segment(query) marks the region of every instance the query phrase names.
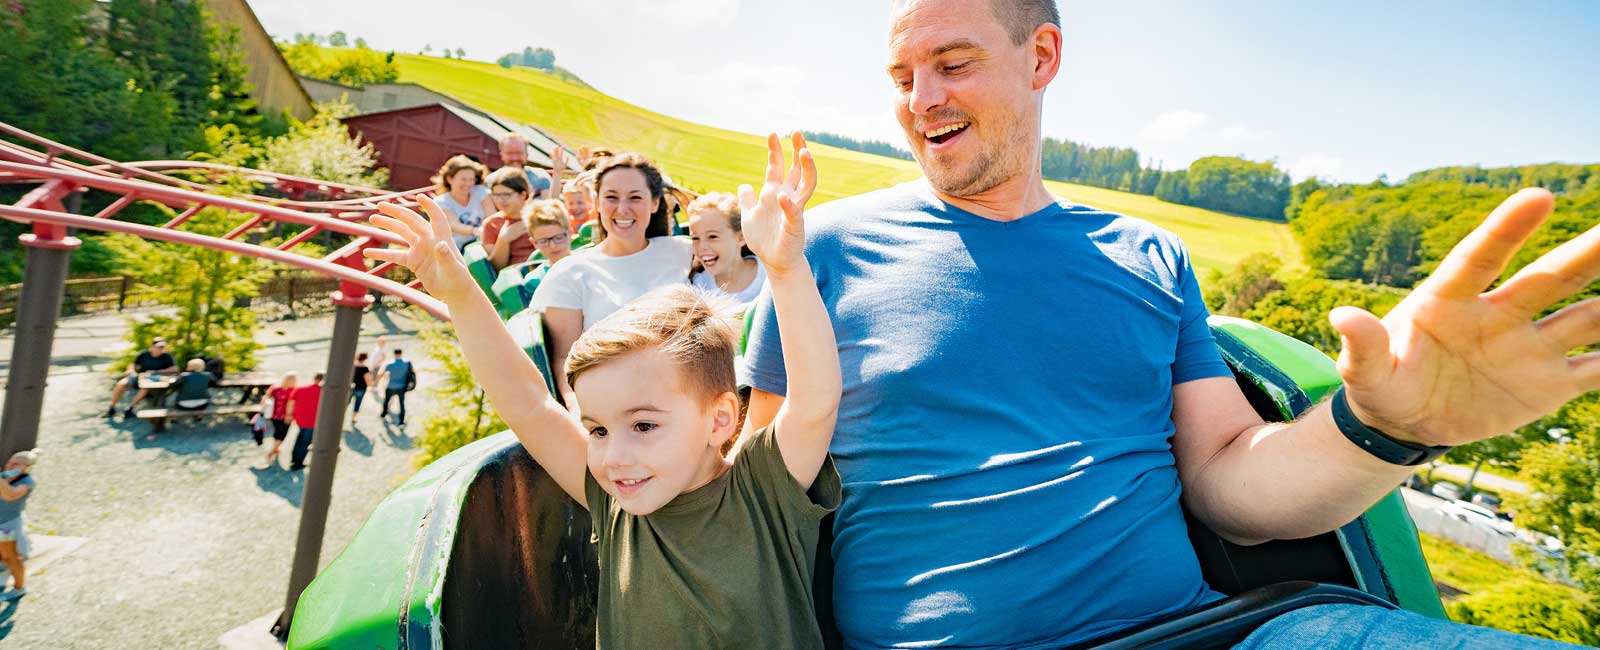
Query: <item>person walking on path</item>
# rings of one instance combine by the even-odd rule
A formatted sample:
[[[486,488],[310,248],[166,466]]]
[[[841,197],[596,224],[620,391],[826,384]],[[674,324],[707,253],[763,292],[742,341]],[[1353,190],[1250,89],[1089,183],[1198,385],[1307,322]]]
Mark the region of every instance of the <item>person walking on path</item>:
[[[0,475],[0,560],[11,574],[13,581],[12,588],[0,595],[0,600],[14,600],[25,595],[24,534],[23,512],[27,501],[34,491],[36,483],[30,472],[39,460],[39,451],[35,449],[16,453],[9,459]]]
[[[296,439],[292,449],[290,471],[303,471],[305,458],[312,442],[324,375],[320,373],[315,373],[311,384],[294,389],[289,398],[292,417],[297,428]]]
[[[168,350],[165,338],[157,337],[152,342],[148,350],[139,354],[133,363],[129,364],[123,377],[116,382],[110,404],[106,412],[106,418],[114,417],[122,395],[131,387],[137,389],[134,398],[123,414],[125,418],[134,418],[135,408],[148,394],[148,389],[137,388],[139,377],[143,374],[149,372],[168,374],[176,372],[176,362]]]
[[[1265,423],[1243,394],[1212,339],[1191,256],[1175,235],[1139,220],[1053,197],[1040,174],[1042,104],[1064,56],[1060,16],[1053,0],[894,0],[886,74],[896,93],[895,114],[925,178],[821,206],[806,219],[807,255],[835,328],[845,380],[833,450],[845,492],[834,522],[832,602],[844,647],[1059,648],[1197,609],[1223,598],[1204,581],[1183,512],[1238,545],[1304,538],[1338,529],[1393,491],[1414,468],[1450,448],[1513,431],[1600,387],[1600,354],[1568,354],[1600,341],[1600,300],[1582,301],[1542,315],[1600,277],[1600,227],[1592,228],[1506,277],[1504,271],[1553,210],[1553,195],[1535,188],[1515,193],[1447,254],[1433,273],[1381,319],[1357,307],[1338,307],[1328,317],[1343,339],[1337,366],[1344,387],[1291,423]],[[1255,630],[1240,648],[1472,647],[1550,648],[1571,646],[1375,607],[1320,605],[1290,611]],[[769,296],[758,299],[745,360],[752,388],[746,431],[771,423],[787,388],[778,325]],[[1017,339],[1071,345],[1016,346]]]
[[[272,403],[268,417],[272,425],[273,443],[266,459],[268,465],[276,464],[280,455],[282,443],[286,439],[288,431],[288,409],[292,395],[297,385],[297,374],[291,370],[285,374],[278,384],[269,389],[267,399]],[[262,434],[258,428],[255,433],[257,445],[262,443]]]
[[[368,365],[368,353],[363,352],[358,354],[352,376],[351,396],[352,406],[350,419],[351,425],[355,425],[356,417],[361,405],[363,397],[369,389],[368,380],[371,371]]]
[[[403,358],[402,349],[396,348],[393,352],[393,359],[380,374],[376,383],[385,387],[385,393],[380,416],[385,417],[389,414],[391,400],[397,397],[399,401],[396,425],[404,426],[406,410],[404,394],[415,386],[414,368],[410,362]]]

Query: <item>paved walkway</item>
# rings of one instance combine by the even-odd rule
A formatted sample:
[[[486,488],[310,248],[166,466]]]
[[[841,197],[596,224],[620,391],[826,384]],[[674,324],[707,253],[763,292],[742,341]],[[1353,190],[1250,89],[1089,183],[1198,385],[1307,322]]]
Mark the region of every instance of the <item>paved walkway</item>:
[[[1529,490],[1525,483],[1493,474],[1485,471],[1480,471],[1474,481],[1474,485],[1502,493],[1511,493],[1526,494]],[[1472,474],[1472,467],[1444,464],[1440,464],[1434,471],[1434,479],[1446,478],[1463,486]]]
[[[123,318],[114,314],[65,319],[59,327],[39,444],[42,450],[37,492],[28,505],[29,528],[34,534],[82,538],[82,543],[29,576],[29,594],[15,607],[0,611],[0,648],[104,649],[137,648],[217,648],[220,635],[283,605],[305,476],[286,471],[289,441],[279,466],[265,466],[264,449],[253,444],[241,419],[174,424],[154,442],[146,442],[147,423],[103,419],[110,388],[109,357],[122,348]],[[412,473],[412,438],[429,406],[430,361],[411,337],[415,324],[397,311],[370,312],[363,322],[363,351],[380,332],[417,362],[423,389],[411,395],[412,416],[403,430],[380,422],[373,407],[367,403],[357,427],[345,431],[321,562],[325,565],[342,549],[380,499]],[[261,325],[260,370],[278,372],[296,369],[303,377],[325,369],[332,315]],[[10,333],[0,333],[0,373],[9,359]]]

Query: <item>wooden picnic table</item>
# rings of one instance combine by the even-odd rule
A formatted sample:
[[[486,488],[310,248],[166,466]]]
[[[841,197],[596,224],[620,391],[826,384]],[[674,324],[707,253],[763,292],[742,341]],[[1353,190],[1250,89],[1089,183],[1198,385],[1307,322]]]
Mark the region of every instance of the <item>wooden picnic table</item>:
[[[238,404],[259,403],[264,398],[268,388],[274,383],[279,375],[275,373],[252,371],[244,372],[228,373],[217,383],[217,387],[239,389],[241,394]],[[146,401],[158,408],[164,403],[167,392],[177,380],[177,375],[153,374],[140,375],[138,387],[149,391]]]

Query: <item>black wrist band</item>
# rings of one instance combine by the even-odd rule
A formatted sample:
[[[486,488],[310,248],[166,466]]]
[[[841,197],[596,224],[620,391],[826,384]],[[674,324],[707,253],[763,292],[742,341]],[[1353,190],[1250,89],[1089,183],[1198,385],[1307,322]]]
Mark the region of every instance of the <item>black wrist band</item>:
[[[1425,446],[1396,439],[1363,423],[1355,416],[1348,403],[1344,387],[1340,385],[1332,399],[1331,409],[1335,423],[1342,434],[1359,448],[1388,463],[1403,466],[1417,466],[1432,461],[1450,450],[1452,446]]]

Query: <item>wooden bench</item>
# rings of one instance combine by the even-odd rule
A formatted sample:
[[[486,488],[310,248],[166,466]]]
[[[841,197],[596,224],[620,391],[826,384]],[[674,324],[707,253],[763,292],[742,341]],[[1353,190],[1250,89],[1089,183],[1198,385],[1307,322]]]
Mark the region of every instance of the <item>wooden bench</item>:
[[[186,410],[174,408],[155,408],[138,410],[135,414],[137,418],[150,421],[156,433],[164,431],[169,418],[193,417],[199,418],[215,416],[240,415],[246,415],[258,412],[262,406],[258,404],[244,404],[220,405],[214,404],[202,410]]]

